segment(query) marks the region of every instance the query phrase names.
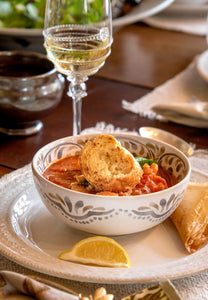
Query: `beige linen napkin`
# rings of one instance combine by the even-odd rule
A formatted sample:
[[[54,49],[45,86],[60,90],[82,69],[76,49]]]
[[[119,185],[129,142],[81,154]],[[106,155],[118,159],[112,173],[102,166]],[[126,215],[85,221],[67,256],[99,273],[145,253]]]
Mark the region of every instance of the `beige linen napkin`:
[[[180,103],[174,104],[176,103],[159,104],[152,107],[152,110],[159,115],[163,115],[162,116],[170,121],[190,126],[200,127],[204,128],[208,128],[208,103],[203,102],[199,101],[194,101],[190,100],[190,102],[186,103]]]
[[[129,102],[125,100],[122,101],[122,107],[127,110],[152,119],[157,119],[161,121],[169,121],[193,127],[208,128],[208,83],[198,73],[195,63],[198,58],[197,56],[192,63],[183,71],[174,77],[155,89],[151,92],[133,102]]]

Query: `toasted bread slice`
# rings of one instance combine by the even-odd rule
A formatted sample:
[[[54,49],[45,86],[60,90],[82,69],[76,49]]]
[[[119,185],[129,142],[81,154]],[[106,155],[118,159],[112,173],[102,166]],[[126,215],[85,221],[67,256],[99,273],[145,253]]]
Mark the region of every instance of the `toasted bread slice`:
[[[82,172],[86,179],[100,191],[120,192],[124,192],[129,190],[136,186],[139,182],[143,172],[140,166],[136,161],[131,153],[127,150],[121,146],[120,142],[116,140],[113,136],[109,135],[100,135],[92,141],[88,141],[81,151],[80,160]]]

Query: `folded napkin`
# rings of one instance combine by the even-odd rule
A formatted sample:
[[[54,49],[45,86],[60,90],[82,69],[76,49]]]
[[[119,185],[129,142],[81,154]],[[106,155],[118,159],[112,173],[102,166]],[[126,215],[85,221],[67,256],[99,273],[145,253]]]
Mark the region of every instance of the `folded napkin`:
[[[208,103],[203,102],[199,101],[193,101],[189,100],[191,101],[187,103],[176,103],[159,104],[152,107],[152,110],[159,115],[161,115],[165,118],[173,122],[190,126],[190,121],[195,127],[208,128]]]
[[[157,119],[161,121],[169,121],[193,127],[204,128],[208,128],[208,84],[199,74],[196,68],[196,61],[198,58],[197,56],[192,63],[183,71],[174,77],[155,89],[151,92],[133,102],[129,102],[125,100],[122,101],[122,107],[127,110],[152,119]]]

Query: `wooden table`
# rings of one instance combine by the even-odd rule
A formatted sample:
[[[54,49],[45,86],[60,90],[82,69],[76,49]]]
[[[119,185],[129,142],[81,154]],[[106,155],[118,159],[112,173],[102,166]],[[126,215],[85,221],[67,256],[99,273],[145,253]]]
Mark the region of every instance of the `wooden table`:
[[[87,83],[88,92],[88,96],[83,99],[82,120],[82,128],[93,127],[98,121],[103,121],[114,124],[116,127],[132,129],[138,130],[140,126],[152,126],[164,129],[176,134],[189,142],[195,143],[198,148],[208,148],[208,130],[193,128],[172,123],[164,123],[146,118],[141,117],[136,114],[124,110],[121,106],[122,99],[133,101],[146,94],[159,85],[163,83],[184,69],[192,60],[197,55],[204,51],[207,47],[205,37],[191,35],[152,28],[140,23],[136,24],[127,26],[115,32],[111,55],[106,62],[105,66],[95,75],[90,78]],[[47,143],[52,141],[72,134],[72,102],[64,93],[63,98],[59,106],[48,116],[43,119],[44,127],[39,133],[28,137],[17,137],[0,134],[0,176],[25,165],[31,162],[33,156],[38,149]]]

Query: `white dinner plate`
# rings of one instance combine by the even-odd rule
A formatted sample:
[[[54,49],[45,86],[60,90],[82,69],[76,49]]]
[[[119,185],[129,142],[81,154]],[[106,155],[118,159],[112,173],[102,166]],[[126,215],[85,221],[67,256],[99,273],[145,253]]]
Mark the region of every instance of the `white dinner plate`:
[[[101,283],[130,283],[147,282],[165,279],[172,279],[186,276],[200,272],[208,268],[208,260],[203,259],[208,256],[208,245],[204,247],[196,253],[191,255],[187,253],[172,223],[168,220],[154,228],[140,233],[115,237],[113,238],[125,248],[129,255],[132,267],[130,268],[108,268],[88,266],[70,262],[62,261],[57,258],[58,254],[71,248],[74,244],[82,239],[90,236],[90,234],[73,229],[64,224],[51,215],[42,203],[34,185],[30,165],[2,177],[0,181],[0,195],[1,200],[0,211],[0,252],[9,259],[33,270],[58,277],[88,282]]]
[[[158,13],[162,11],[172,4],[175,0],[145,0],[133,8],[127,15],[114,19],[113,22],[113,27],[118,27],[134,23],[142,20],[147,17],[149,17]]]

